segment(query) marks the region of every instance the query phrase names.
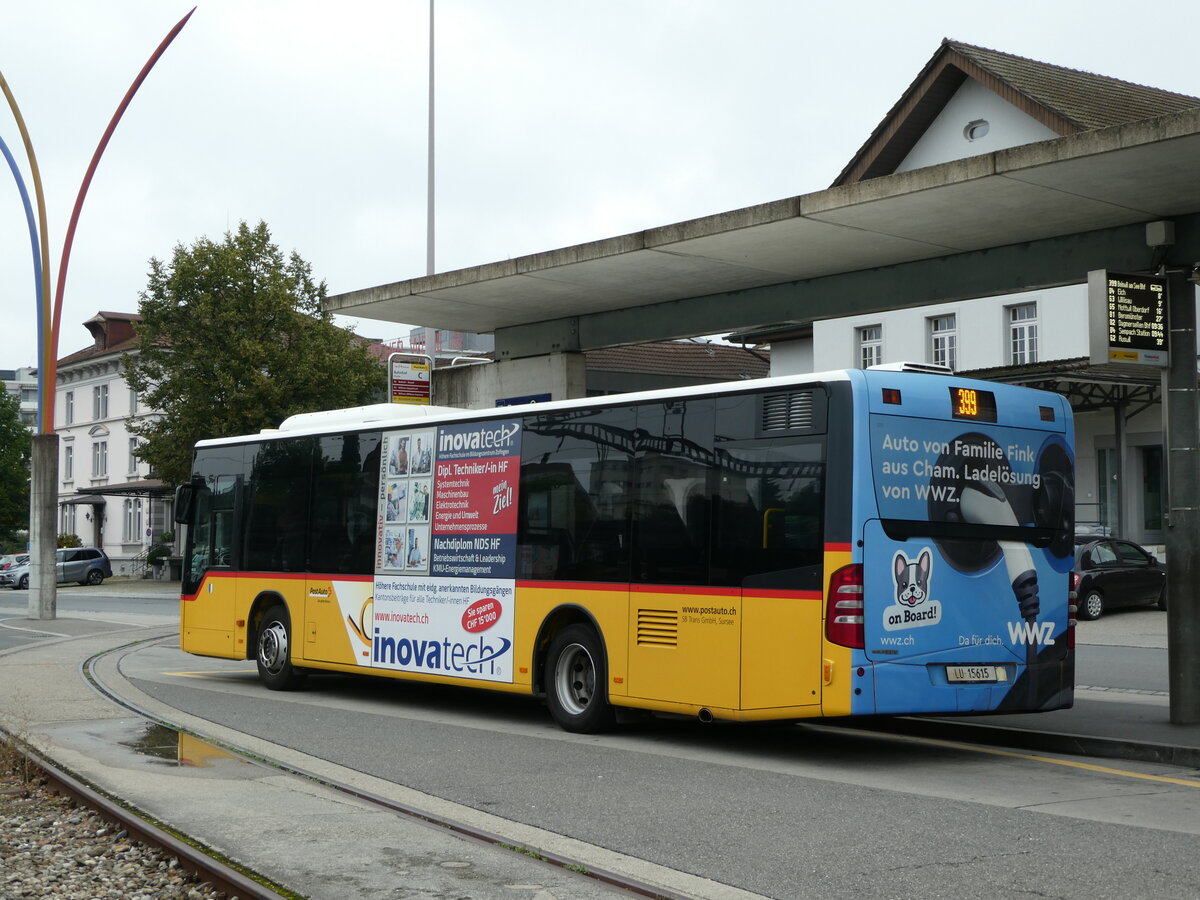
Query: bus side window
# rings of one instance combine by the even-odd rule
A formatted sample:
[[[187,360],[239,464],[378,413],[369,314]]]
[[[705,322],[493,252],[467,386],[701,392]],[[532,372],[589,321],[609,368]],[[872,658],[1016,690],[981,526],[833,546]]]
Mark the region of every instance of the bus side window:
[[[211,487],[200,488],[197,493],[195,534],[192,539],[193,552],[189,563],[191,582],[198,582],[203,573],[214,567],[230,566],[232,562],[234,502],[237,476],[220,476],[210,480]]]
[[[630,407],[526,418],[523,431],[518,544],[518,577],[586,581],[629,580],[629,521],[631,462],[634,443],[634,411]]]
[[[741,446],[725,445],[714,531],[714,570],[733,584],[746,584],[751,577],[758,583],[773,577],[782,586],[806,589],[820,586],[820,568],[823,560],[824,462],[823,440],[801,440],[758,442]]]
[[[244,558],[240,565],[246,570],[296,572],[304,571],[308,524],[308,503],[313,454],[313,439],[301,439],[265,442],[247,449],[247,466],[250,476],[244,503]]]

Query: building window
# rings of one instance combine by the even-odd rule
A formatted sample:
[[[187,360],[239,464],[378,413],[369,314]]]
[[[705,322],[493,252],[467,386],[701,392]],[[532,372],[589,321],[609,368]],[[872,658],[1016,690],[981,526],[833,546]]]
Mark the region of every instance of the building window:
[[[63,467],[63,481],[68,483],[73,481],[73,446],[67,446],[64,448]]]
[[[102,477],[107,475],[107,441],[95,441],[92,446],[92,477]]]
[[[108,385],[100,385],[93,388],[93,419],[97,421],[108,418]]]
[[[930,361],[934,364],[946,366],[956,371],[956,318],[954,314],[929,318],[930,348]]]
[[[75,504],[62,506],[61,528],[60,530],[62,534],[68,534],[72,535],[76,534],[76,516],[77,508]]]
[[[129,438],[129,461],[128,472],[131,474],[136,474],[139,461],[138,453],[139,441],[136,437]]]
[[[74,391],[67,391],[64,397],[64,409],[65,423],[69,425],[73,423],[74,419]]]
[[[136,499],[125,499],[124,504],[124,515],[123,542],[130,543],[140,541],[142,533],[142,508],[141,501]]]
[[[138,394],[132,387],[129,392],[129,409],[130,415],[136,414],[138,410]]]
[[[882,329],[880,325],[865,326],[858,329],[859,349],[859,362],[862,369],[870,366],[882,364]]]
[[[1027,303],[1008,307],[1010,346],[1010,363],[1016,365],[1038,362],[1038,324],[1036,303]]]

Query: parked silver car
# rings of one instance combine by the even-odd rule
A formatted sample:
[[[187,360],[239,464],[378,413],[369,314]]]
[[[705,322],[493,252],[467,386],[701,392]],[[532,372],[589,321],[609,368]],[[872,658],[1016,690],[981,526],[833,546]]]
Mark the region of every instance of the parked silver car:
[[[112,576],[111,564],[104,551],[96,548],[64,548],[56,551],[56,579],[58,583],[77,582],[82,585],[98,585],[106,578]],[[0,587],[5,586],[15,589],[28,589],[30,578],[30,562],[27,557],[25,562],[0,571]]]
[[[6,570],[15,566],[27,563],[29,559],[29,554],[25,553],[20,554],[6,555],[0,558],[0,571]]]

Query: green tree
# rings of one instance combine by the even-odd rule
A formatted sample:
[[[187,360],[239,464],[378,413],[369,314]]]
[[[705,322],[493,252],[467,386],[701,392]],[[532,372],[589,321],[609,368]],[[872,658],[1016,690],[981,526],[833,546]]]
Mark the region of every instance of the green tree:
[[[18,532],[27,529],[29,524],[31,434],[21,420],[19,399],[0,389],[0,545],[10,545],[15,541]]]
[[[244,222],[219,243],[203,238],[190,247],[176,245],[169,266],[151,258],[148,284],[140,299],[136,352],[125,356],[125,378],[147,407],[161,412],[133,423],[130,429],[144,440],[139,453],[166,483],[179,483],[188,479],[193,445],[197,440],[256,432],[274,426],[291,414],[365,404],[383,399],[386,382],[384,367],[368,353],[366,342],[334,324],[331,315],[322,309],[326,283],[313,281],[310,265],[294,252],[285,259],[263,222],[252,228]]]

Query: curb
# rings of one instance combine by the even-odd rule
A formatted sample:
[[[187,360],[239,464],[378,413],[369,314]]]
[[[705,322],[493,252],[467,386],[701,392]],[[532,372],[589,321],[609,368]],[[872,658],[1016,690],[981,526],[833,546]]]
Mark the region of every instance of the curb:
[[[937,719],[922,719],[899,717],[888,720],[885,730],[942,740],[992,744],[1026,750],[1155,763],[1191,768],[1200,768],[1200,747],[1195,747],[1044,731],[1038,731]],[[877,724],[869,720],[851,723],[851,727],[869,728]]]

